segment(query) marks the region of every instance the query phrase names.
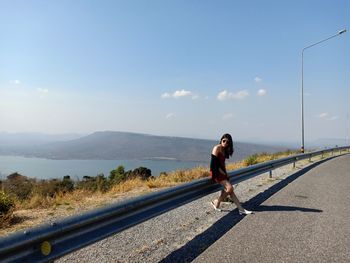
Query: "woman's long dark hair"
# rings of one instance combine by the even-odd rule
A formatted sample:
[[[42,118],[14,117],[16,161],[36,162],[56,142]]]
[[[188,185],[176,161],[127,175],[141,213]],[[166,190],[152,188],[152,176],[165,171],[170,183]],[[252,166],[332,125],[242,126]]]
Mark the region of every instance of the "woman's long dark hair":
[[[221,137],[220,141],[220,145],[223,139],[227,139],[228,141],[228,145],[229,146],[225,147],[225,158],[227,159],[231,156],[233,155],[234,150],[233,146],[233,142],[232,138],[230,134],[225,134]]]

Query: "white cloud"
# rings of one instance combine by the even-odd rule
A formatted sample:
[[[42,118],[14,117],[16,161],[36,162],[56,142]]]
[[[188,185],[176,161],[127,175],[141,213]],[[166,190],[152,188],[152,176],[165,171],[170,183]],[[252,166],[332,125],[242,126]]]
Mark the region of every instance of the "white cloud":
[[[190,96],[193,94],[189,91],[187,91],[183,89],[182,90],[178,90],[174,92],[172,96],[175,98],[186,97],[186,96]]]
[[[249,95],[248,91],[244,90],[240,91],[236,93],[232,93],[227,91],[228,90],[223,90],[225,91],[222,91],[217,95],[217,99],[223,101],[223,100],[232,99],[240,99],[240,100],[244,99]]]
[[[233,114],[231,113],[227,113],[223,115],[222,118],[223,120],[227,120],[233,118]]]
[[[328,113],[324,112],[326,113],[322,113],[318,115],[319,118],[329,121],[333,121],[339,119],[339,116],[332,116]]]
[[[43,98],[48,94],[49,90],[48,89],[38,88],[37,87],[37,91],[39,94],[40,98]]]
[[[249,95],[248,91],[244,90],[240,91],[235,94],[233,94],[233,98],[238,99],[243,99],[248,96],[249,96]]]
[[[259,89],[257,93],[258,96],[265,96],[267,93],[268,92],[264,89]]]
[[[322,113],[317,116],[320,118],[325,118],[329,116],[329,113]]]
[[[12,84],[17,85],[21,84],[21,81],[19,80],[12,80],[8,83]]]
[[[166,119],[170,119],[176,116],[175,115],[174,113],[168,113],[165,117]]]
[[[229,94],[228,91],[224,90],[225,91],[222,91],[218,94],[217,99],[220,100],[225,100],[229,98]]]
[[[262,82],[262,79],[261,78],[257,76],[257,77],[254,78],[254,81],[257,83]]]
[[[182,89],[183,90],[178,90],[174,92],[171,94],[166,92],[161,95],[162,98],[174,98],[176,99],[184,97],[190,97],[194,100],[199,98],[199,96],[195,94],[190,91],[189,91]]]
[[[163,98],[170,98],[171,96],[172,95],[168,93],[164,93],[160,96]]]

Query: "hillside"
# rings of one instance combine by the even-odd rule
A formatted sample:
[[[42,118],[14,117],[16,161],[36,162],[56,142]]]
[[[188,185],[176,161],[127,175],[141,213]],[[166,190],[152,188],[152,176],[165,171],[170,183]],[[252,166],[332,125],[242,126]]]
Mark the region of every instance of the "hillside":
[[[0,147],[11,146],[17,145],[15,146],[37,145],[46,144],[51,142],[64,141],[76,139],[82,137],[82,135],[76,134],[56,134],[58,135],[53,134],[31,133],[16,133],[0,132]]]
[[[107,131],[102,132],[97,132],[77,139],[40,144],[26,145],[25,146],[11,145],[1,146],[0,150],[0,154],[15,155],[56,159],[104,159],[108,160],[119,159],[172,159],[182,161],[208,161],[212,147],[219,141],[188,138],[176,137],[158,136],[125,132]],[[234,142],[235,153],[233,160],[240,160],[251,154],[262,152],[274,152],[286,149],[285,148],[254,144]]]

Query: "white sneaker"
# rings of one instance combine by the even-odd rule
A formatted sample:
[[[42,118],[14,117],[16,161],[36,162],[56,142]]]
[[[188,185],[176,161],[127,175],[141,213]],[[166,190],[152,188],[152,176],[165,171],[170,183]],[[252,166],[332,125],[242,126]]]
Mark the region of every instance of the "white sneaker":
[[[253,214],[253,212],[245,209],[241,210],[237,210],[239,211],[239,215],[244,215]]]
[[[214,203],[215,202],[211,201],[211,205],[213,206],[214,210],[221,212],[221,209],[217,208]]]

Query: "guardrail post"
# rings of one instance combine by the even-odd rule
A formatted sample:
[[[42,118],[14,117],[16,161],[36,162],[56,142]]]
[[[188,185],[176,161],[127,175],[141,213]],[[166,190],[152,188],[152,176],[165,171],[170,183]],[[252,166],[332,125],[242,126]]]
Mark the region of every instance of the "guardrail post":
[[[309,162],[311,162],[311,153],[309,156]]]
[[[269,178],[272,178],[272,170],[270,170],[269,173]]]
[[[334,152],[332,148],[332,157],[334,154]]]

